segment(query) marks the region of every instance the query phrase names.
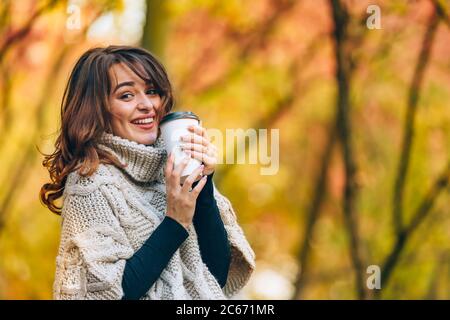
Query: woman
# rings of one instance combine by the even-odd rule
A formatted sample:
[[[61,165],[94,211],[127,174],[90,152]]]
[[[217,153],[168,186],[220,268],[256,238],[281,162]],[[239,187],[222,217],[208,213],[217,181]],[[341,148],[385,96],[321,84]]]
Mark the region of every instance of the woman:
[[[55,299],[226,299],[236,294],[247,282],[254,268],[254,253],[236,220],[236,216],[229,200],[219,193],[212,180],[217,161],[215,149],[202,126],[190,128],[191,134],[185,137],[185,151],[193,157],[202,161],[203,165],[195,171],[180,186],[180,175],[187,162],[174,166],[174,158],[166,153],[157,123],[172,109],[174,104],[170,82],[164,68],[151,53],[139,48],[122,46],[90,49],[80,57],[71,74],[63,97],[61,115],[61,130],[56,142],[54,153],[46,156],[43,165],[49,170],[51,181],[41,188],[40,198],[49,209],[62,217],[61,239],[56,262],[56,271],[53,293]],[[62,205],[55,203],[61,198]]]

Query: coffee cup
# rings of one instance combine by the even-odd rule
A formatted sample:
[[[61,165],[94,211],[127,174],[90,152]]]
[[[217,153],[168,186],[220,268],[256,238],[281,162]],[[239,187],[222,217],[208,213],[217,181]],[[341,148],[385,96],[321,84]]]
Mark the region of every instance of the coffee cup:
[[[189,160],[185,168],[181,174],[180,181],[182,185],[185,179],[202,164],[199,160],[191,158],[181,147],[181,137],[185,135],[192,134],[192,132],[188,130],[188,127],[192,125],[199,125],[200,121],[197,115],[192,112],[173,112],[164,116],[161,120],[159,124],[160,131],[165,144],[168,155],[172,152],[174,156],[174,165],[176,166],[182,162],[185,158]],[[200,179],[200,175],[196,180],[196,181]]]

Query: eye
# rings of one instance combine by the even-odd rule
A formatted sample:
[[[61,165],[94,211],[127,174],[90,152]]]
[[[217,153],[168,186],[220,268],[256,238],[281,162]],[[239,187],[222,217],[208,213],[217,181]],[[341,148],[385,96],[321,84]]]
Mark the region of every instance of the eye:
[[[147,94],[152,95],[159,95],[159,91],[155,89],[149,89],[148,91],[147,89]]]
[[[132,97],[134,96],[130,93],[126,93],[122,95],[121,94],[120,99],[125,100],[127,100],[131,98]]]

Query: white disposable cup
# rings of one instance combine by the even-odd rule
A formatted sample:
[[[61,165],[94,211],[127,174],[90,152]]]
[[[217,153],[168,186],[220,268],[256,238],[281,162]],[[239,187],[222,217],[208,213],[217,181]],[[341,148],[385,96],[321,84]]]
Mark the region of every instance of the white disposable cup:
[[[173,153],[174,155],[174,166],[179,165],[183,159],[187,158],[189,161],[182,173],[180,178],[180,182],[183,183],[186,178],[203,163],[198,160],[190,157],[185,151],[181,149],[181,137],[187,135],[192,134],[192,132],[188,130],[188,127],[192,125],[199,125],[199,120],[197,116],[191,112],[174,112],[167,115],[162,119],[159,127],[161,131],[161,134],[166,146],[166,150],[168,154]],[[195,179],[199,180],[200,176]]]

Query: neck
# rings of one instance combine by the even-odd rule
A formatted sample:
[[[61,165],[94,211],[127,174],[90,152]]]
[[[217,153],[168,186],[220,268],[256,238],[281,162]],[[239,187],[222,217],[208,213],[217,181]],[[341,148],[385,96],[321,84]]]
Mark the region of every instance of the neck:
[[[162,182],[164,176],[163,171],[167,158],[167,153],[165,149],[165,144],[161,136],[159,136],[153,145],[145,145],[108,133],[104,133],[99,142],[99,147],[117,157],[120,162],[127,165],[122,169],[135,180],[141,182],[150,182],[157,181]]]

